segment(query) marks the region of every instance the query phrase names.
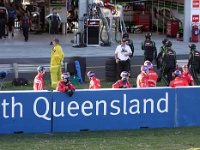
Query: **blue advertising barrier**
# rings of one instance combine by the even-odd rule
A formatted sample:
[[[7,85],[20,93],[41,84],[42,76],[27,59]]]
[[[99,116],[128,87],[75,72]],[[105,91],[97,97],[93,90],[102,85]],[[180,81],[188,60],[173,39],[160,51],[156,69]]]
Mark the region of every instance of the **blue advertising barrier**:
[[[176,127],[191,126],[200,126],[200,100],[199,96],[200,92],[200,87],[191,87],[189,88],[176,88],[177,98],[176,104],[177,109],[176,114]]]
[[[53,93],[52,116],[53,132],[77,132],[83,130],[117,130],[132,129],[147,128],[174,127],[175,105],[175,89],[171,88],[154,88],[150,89],[120,89],[90,90],[77,90],[71,98],[66,93],[62,93],[54,91]]]
[[[51,132],[51,128],[52,124],[51,119],[51,113],[52,109],[51,105],[52,101],[52,92],[45,91],[41,92],[27,91],[20,91],[12,92],[14,91],[11,91],[7,92],[0,92],[0,134],[17,133],[40,133]]]

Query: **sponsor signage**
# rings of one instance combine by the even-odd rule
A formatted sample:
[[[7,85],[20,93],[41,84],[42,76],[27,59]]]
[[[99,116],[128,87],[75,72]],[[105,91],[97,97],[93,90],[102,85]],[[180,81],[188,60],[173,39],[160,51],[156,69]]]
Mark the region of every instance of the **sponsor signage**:
[[[199,15],[197,14],[193,14],[192,17],[192,22],[199,22]]]
[[[195,8],[199,8],[199,0],[193,0],[192,3],[192,7]]]

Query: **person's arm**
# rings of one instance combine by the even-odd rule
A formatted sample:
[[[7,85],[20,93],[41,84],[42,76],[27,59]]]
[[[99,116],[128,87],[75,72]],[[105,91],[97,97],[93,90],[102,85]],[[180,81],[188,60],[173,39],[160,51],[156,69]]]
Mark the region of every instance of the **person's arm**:
[[[115,58],[117,64],[119,62],[118,53],[115,53]]]

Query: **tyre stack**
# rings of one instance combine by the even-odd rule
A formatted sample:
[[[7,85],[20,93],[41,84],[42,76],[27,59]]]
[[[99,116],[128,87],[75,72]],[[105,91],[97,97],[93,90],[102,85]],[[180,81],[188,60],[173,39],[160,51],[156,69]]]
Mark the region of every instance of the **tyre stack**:
[[[115,58],[108,58],[105,63],[105,73],[106,81],[111,82],[115,82],[116,80],[117,73],[116,68],[116,62]]]
[[[80,64],[81,72],[82,79],[85,83],[86,69],[86,58],[84,57],[70,57],[67,65],[67,72],[71,73],[70,74],[70,76],[75,76],[73,75],[77,76],[77,73],[75,65],[75,61],[79,61]]]

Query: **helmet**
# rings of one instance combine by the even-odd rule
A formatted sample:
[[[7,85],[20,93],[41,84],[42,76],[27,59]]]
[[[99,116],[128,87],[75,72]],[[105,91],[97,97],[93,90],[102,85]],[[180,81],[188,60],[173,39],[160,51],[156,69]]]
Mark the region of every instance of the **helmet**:
[[[45,69],[43,66],[38,66],[37,70],[38,72],[42,72],[46,70]]]
[[[94,76],[95,76],[95,73],[93,71],[89,71],[87,74],[87,75],[89,79]]]
[[[190,46],[189,44],[189,48],[194,49],[196,49],[196,45],[195,44],[191,44]]]
[[[148,67],[143,65],[142,67],[141,65],[141,72],[145,73],[146,75],[148,72]]]
[[[166,39],[162,40],[162,43],[165,45],[168,40],[169,39]]]
[[[129,35],[126,31],[124,34],[123,32],[122,38],[129,38]]]
[[[144,66],[147,66],[148,69],[153,69],[153,64],[148,60],[144,62]]]
[[[166,41],[165,47],[166,46],[167,47],[171,47],[172,46],[172,42],[170,41]]]
[[[68,82],[70,77],[71,76],[67,73],[63,73],[61,76],[61,78],[64,82]]]
[[[152,34],[150,33],[146,33],[145,36],[147,38],[151,38]]]
[[[123,78],[125,78],[129,77],[129,72],[125,71],[121,72],[120,76]]]
[[[181,76],[181,71],[179,70],[175,70],[174,73],[175,77],[179,76],[180,78]]]

